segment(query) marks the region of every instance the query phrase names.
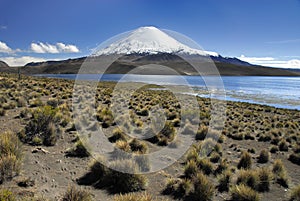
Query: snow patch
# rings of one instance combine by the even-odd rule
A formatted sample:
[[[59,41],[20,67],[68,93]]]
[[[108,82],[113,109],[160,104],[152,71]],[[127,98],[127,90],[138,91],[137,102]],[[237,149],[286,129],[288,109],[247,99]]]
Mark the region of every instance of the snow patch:
[[[126,37],[120,40],[115,42],[104,48],[94,53],[94,56],[116,54],[131,54],[136,53],[140,54],[145,53],[151,54],[164,53],[177,53],[194,55],[213,56],[219,56],[219,54],[214,52],[207,51],[191,48],[181,43],[175,39],[164,32],[155,27],[142,27],[133,31]]]

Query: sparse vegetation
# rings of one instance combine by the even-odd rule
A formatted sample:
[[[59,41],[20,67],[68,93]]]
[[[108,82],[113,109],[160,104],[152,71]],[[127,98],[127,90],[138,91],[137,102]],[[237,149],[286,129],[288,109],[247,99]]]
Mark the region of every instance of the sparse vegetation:
[[[59,132],[57,126],[55,125],[59,122],[59,118],[55,115],[57,115],[58,110],[53,108],[50,106],[43,106],[33,111],[32,116],[32,117],[28,123],[23,131],[21,131],[19,135],[21,140],[24,142],[35,145],[36,141],[37,138],[41,140],[43,144],[47,146],[51,146],[55,145],[56,142],[58,137]]]
[[[241,185],[237,185],[232,188],[231,187],[230,193],[231,191],[232,200],[237,201],[259,201],[260,199],[259,195],[256,191],[249,187],[243,184],[239,184]]]
[[[270,155],[268,150],[264,149],[260,152],[260,154],[258,158],[258,162],[261,163],[267,163],[269,161]]]
[[[77,188],[74,186],[70,186],[66,192],[64,194],[62,198],[62,201],[92,201],[92,199],[91,195],[88,191]]]
[[[195,176],[194,187],[194,192],[191,194],[194,200],[198,201],[208,201],[213,200],[214,192],[215,192],[215,188],[214,186],[207,176],[201,172],[197,174],[196,178]]]
[[[299,185],[295,186],[295,187],[291,189],[290,196],[289,200],[292,201],[299,201],[300,199],[300,185]]]
[[[71,104],[73,81],[60,80],[58,84],[47,79],[40,79],[31,78],[17,81],[8,75],[1,75],[0,86],[0,118],[3,123],[0,129],[6,130],[13,125],[12,130],[17,133],[21,129],[14,143],[19,139],[26,144],[20,151],[34,158],[26,168],[22,165],[25,174],[30,173],[27,179],[19,180],[22,175],[13,178],[20,170],[22,157],[16,157],[7,153],[4,159],[0,159],[3,191],[8,184],[14,187],[12,191],[8,190],[4,195],[13,196],[6,199],[38,201],[46,199],[35,198],[41,189],[39,185],[43,181],[42,177],[32,175],[29,168],[41,166],[41,173],[54,172],[55,186],[58,173],[50,164],[43,166],[42,161],[55,159],[54,163],[67,173],[69,179],[78,179],[71,194],[76,195],[76,191],[82,191],[78,185],[89,185],[95,188],[90,188],[95,197],[90,199],[98,199],[98,189],[104,189],[108,191],[108,196],[116,200],[157,200],[156,195],[160,198],[161,189],[160,185],[146,184],[153,181],[153,175],[128,174],[110,169],[99,162],[94,162],[89,171],[79,179],[78,169],[87,167],[82,165],[92,158],[84,158],[90,155],[87,150],[88,144],[83,143],[78,136],[81,128],[85,127],[94,135],[100,124],[103,132],[115,149],[110,155],[109,162],[104,163],[118,169],[146,172],[153,168],[151,161],[147,155],[167,147],[175,150],[186,142],[177,135],[180,125],[184,135],[193,134],[195,141],[184,157],[172,166],[155,174],[155,181],[163,183],[165,178],[169,178],[164,188],[163,193],[166,198],[182,200],[213,200],[221,195],[226,199],[231,195],[233,200],[258,200],[261,193],[263,198],[265,193],[269,191],[268,198],[276,190],[291,187],[295,184],[289,179],[297,175],[297,170],[288,173],[285,166],[289,169],[300,162],[299,111],[274,108],[244,103],[227,102],[225,126],[219,139],[217,130],[213,128],[208,134],[208,129],[211,125],[211,105],[208,99],[197,97],[200,107],[200,123],[197,122],[198,113],[193,111],[181,111],[181,106],[170,92],[161,90],[139,89],[132,97],[129,104],[124,107],[128,110],[128,114],[121,114],[116,124],[112,112],[112,104],[111,100],[114,83],[106,82],[98,85],[95,103],[87,103],[87,105],[97,108],[95,112],[89,109],[84,101],[84,95],[79,95],[79,104],[87,118],[71,120],[79,114],[74,113]],[[146,128],[151,139],[134,138],[131,134],[139,135],[153,119],[153,109],[157,105],[164,109],[167,121],[162,126]],[[118,103],[124,101],[123,91],[118,95],[116,107],[122,107]],[[18,194],[15,190],[23,189],[20,193],[29,193],[29,197]],[[291,200],[298,200],[297,195],[292,198],[292,192],[298,190],[289,190]],[[192,118],[182,122],[185,113]],[[69,157],[63,162],[60,157],[66,156],[78,157],[74,158]],[[91,122],[92,118],[97,118],[97,122]],[[33,185],[37,192],[31,192]],[[137,192],[145,189],[149,192]],[[24,165],[28,165],[27,161],[23,160]],[[4,152],[0,152],[1,157],[5,155]],[[125,151],[133,156],[125,155]],[[35,179],[37,184],[31,184]],[[278,199],[284,199],[282,194]],[[46,145],[56,147],[42,147]],[[172,179],[170,175],[177,175]],[[35,178],[29,181],[29,177]],[[53,192],[45,192],[49,195]],[[122,193],[135,192],[127,194]]]
[[[240,160],[238,164],[238,168],[241,169],[241,168],[246,169],[250,169],[252,165],[252,160],[251,155],[247,152],[243,152],[240,158]]]
[[[5,132],[0,134],[0,181],[1,183],[12,178],[12,177],[20,172],[21,166],[22,154],[22,150],[21,143],[18,138],[17,135],[11,132]]]

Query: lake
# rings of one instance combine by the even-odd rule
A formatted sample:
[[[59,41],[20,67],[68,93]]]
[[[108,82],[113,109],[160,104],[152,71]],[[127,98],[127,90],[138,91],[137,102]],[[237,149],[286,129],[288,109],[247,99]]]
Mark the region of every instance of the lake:
[[[257,76],[221,76],[226,94],[226,100],[245,102],[267,105],[281,108],[296,109],[300,110],[300,77]],[[178,85],[178,77],[171,75],[127,75],[126,81],[139,82],[161,85]],[[195,89],[194,95],[202,97],[209,97],[209,94],[203,92],[206,88],[205,82],[201,76],[179,76],[187,81],[187,83]],[[75,74],[42,74],[37,76],[53,78],[76,79],[77,75]],[[118,81],[125,75],[119,74],[106,74],[102,76],[101,81]],[[80,79],[91,80],[98,80],[99,75],[91,75],[81,75]],[[207,76],[210,78],[214,78],[214,76]]]

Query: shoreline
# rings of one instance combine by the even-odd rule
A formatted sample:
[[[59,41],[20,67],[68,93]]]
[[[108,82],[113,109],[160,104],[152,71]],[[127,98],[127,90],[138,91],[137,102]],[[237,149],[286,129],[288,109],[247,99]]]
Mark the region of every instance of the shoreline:
[[[292,105],[296,103],[291,102],[291,104],[283,104],[287,102],[277,103],[273,101],[269,100],[266,101],[270,101],[270,103],[266,103],[264,99],[252,95],[252,98],[250,94],[246,95],[239,95],[237,92],[227,91],[227,93],[225,88],[225,96],[226,100],[223,99],[225,98],[215,98],[219,100],[238,102],[256,104],[264,106],[270,106],[276,108],[295,110],[296,110],[300,111],[300,105]],[[190,88],[194,88],[196,91],[199,90],[199,93],[191,94],[199,97],[205,98],[208,98],[207,95],[209,96],[209,94],[206,89],[205,91],[205,86],[199,86],[190,84],[189,86]],[[28,75],[34,77],[39,77],[56,79],[75,80],[74,78],[56,77],[51,77],[51,74],[45,74],[41,75]],[[109,80],[102,80],[99,82],[113,82],[115,83],[119,81]],[[173,86],[177,86],[181,87],[183,85],[169,84],[167,83],[164,85],[169,86],[167,85]],[[279,76],[282,77],[293,78],[298,78],[298,76]],[[150,83],[139,81],[136,82],[139,83],[151,84],[155,85],[155,83]],[[63,75],[61,76],[70,75],[76,75],[74,74],[56,74],[59,75]],[[224,75],[226,76],[221,76],[221,78],[224,77],[236,77],[234,76],[228,76]],[[258,77],[256,76],[241,76],[244,77]],[[110,74],[112,75],[122,75],[124,74]],[[209,75],[205,77],[214,77],[216,76],[211,76]],[[137,75],[135,74],[128,74],[131,75]],[[161,86],[158,83],[157,86]],[[169,75],[170,76],[170,77],[175,75]],[[135,83],[134,81],[131,83]],[[165,75],[163,76],[169,76]],[[95,80],[90,80],[93,81]]]

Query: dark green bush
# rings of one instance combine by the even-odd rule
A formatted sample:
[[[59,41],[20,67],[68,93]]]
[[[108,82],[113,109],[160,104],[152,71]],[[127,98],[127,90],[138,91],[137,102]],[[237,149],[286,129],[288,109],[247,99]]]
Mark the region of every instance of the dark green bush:
[[[31,144],[34,144],[34,140],[37,136],[41,140],[43,144],[47,146],[51,146],[55,144],[57,140],[58,136],[58,128],[56,125],[59,121],[60,120],[56,115],[58,111],[58,110],[53,108],[50,106],[42,106],[44,107],[40,107],[33,111],[32,118],[30,119],[23,132],[20,132],[20,138],[23,142]]]

